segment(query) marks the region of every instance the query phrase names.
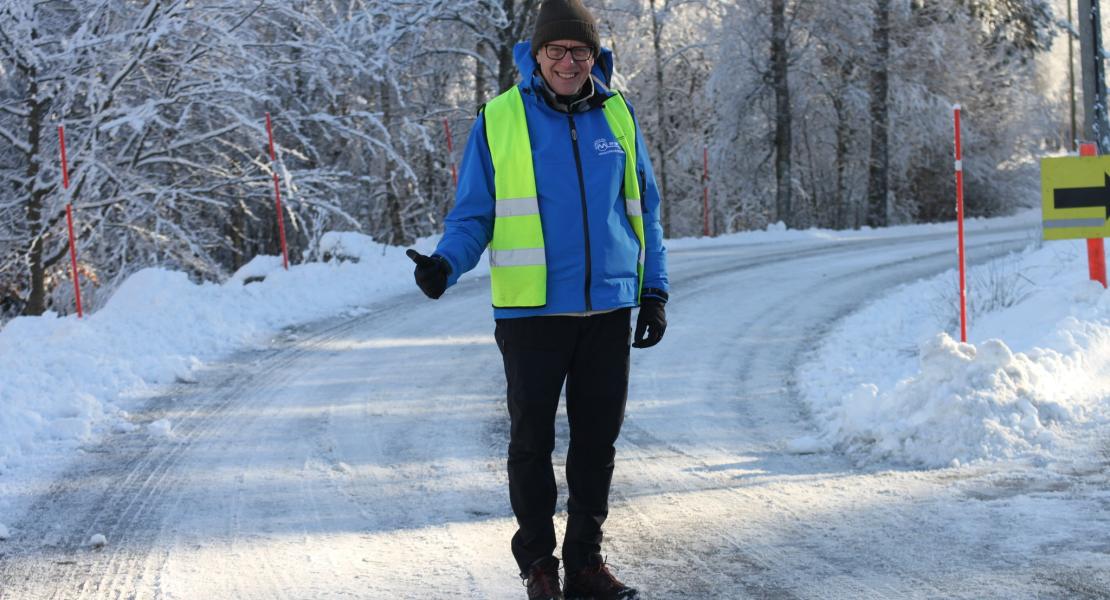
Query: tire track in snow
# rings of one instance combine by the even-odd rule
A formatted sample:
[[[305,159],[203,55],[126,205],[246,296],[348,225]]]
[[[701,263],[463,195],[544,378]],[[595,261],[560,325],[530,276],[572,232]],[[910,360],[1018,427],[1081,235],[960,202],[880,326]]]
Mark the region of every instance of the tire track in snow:
[[[739,576],[729,583],[736,590],[745,590],[750,597],[797,598],[790,590],[799,587],[776,579],[789,571],[789,556],[773,543],[737,536],[723,527],[701,532],[711,540],[709,553],[723,547],[730,547],[729,562],[743,562],[751,572],[764,574],[757,577]],[[742,446],[743,452],[782,453],[776,446],[782,437],[781,427],[767,432],[767,424],[782,425],[803,420],[796,392],[788,382],[779,394],[781,409],[769,411],[752,404],[751,400],[774,401],[774,396],[739,392],[731,400],[745,401],[744,406],[729,406],[725,403],[701,397],[701,403],[709,402],[719,409],[712,411],[714,418],[737,422],[738,435],[753,439]],[[761,348],[738,349],[729,344],[715,346],[699,354],[711,356],[712,365],[703,369],[710,373],[732,372],[725,368],[730,363],[742,365],[734,381],[750,383],[756,370],[773,379],[789,382],[800,357],[837,320],[850,312],[853,306],[835,310],[823,327],[800,328],[809,333],[793,343],[793,352],[762,352],[778,364],[755,366]],[[693,455],[679,447],[691,447],[716,457],[730,456],[730,449],[708,443],[663,441],[640,424],[635,415],[626,424],[622,439],[634,447],[632,460],[639,461],[642,474],[658,473],[659,450],[672,453],[676,462],[685,466],[684,471],[694,468],[709,472],[715,468],[705,458]],[[747,490],[728,486],[716,487],[713,480],[668,476],[654,486],[665,489],[678,488],[684,493],[712,492],[698,495],[698,507],[689,507],[682,501],[683,495],[667,492],[661,495],[667,505],[686,508],[685,522],[698,523],[703,511],[724,516],[732,505],[745,506],[757,498]],[[808,302],[809,296],[798,295],[765,303],[763,311],[750,314],[733,326],[734,338],[725,331],[715,331],[717,339],[776,339],[775,331],[784,320],[799,329],[799,320],[791,320],[790,315]],[[748,271],[780,262],[755,259],[728,265],[727,261],[709,268],[704,265],[694,276],[680,276],[672,286],[679,291],[678,298],[699,298],[740,271]],[[870,269],[867,276],[915,267],[891,278],[897,282],[914,279],[951,266],[938,264],[953,253],[949,250],[925,252],[904,260],[888,261]],[[883,585],[870,585],[861,578],[840,578],[834,588],[826,587],[816,594],[801,586],[802,597],[879,598],[897,594],[897,590]],[[858,254],[880,250],[890,243],[873,243],[864,245],[846,244],[782,256],[783,266],[823,254]],[[807,569],[836,574],[849,566],[842,558],[814,556],[808,559]],[[979,260],[1003,254],[1025,243],[1021,241],[999,245],[994,240],[977,244],[990,244]],[[673,370],[689,374],[691,381],[707,381],[707,377],[697,375],[698,363],[684,356],[683,364],[667,366]],[[939,596],[945,593],[927,581],[903,572],[898,575],[918,591],[931,590]],[[860,272],[851,272],[822,279],[818,284],[826,289],[861,278]],[[686,592],[674,589],[672,576],[656,584],[673,593]],[[715,573],[730,573],[729,565],[715,564],[709,570]],[[906,523],[909,516],[888,510],[891,519]],[[637,498],[621,497],[622,510],[637,503]],[[647,530],[645,512],[638,509],[639,529]],[[632,556],[651,555],[650,547],[645,551],[632,549],[626,552]],[[770,531],[789,523],[779,521],[766,524]],[[844,461],[835,467],[848,471],[852,468]],[[804,473],[804,466],[793,466],[795,472]],[[764,417],[753,421],[750,417],[753,413]],[[628,468],[623,460],[617,472]],[[922,236],[924,242],[937,236]],[[719,597],[735,597],[723,592]],[[792,462],[805,462],[804,457]],[[796,428],[796,435],[804,432]]]
[[[165,458],[159,463],[146,471],[147,476],[137,489],[131,490],[125,484],[116,496],[130,500],[122,510],[111,510],[97,516],[111,524],[109,539],[119,539],[111,545],[111,558],[103,567],[105,574],[95,589],[82,591],[119,590],[133,590],[137,585],[130,579],[140,561],[145,561],[144,550],[149,551],[157,534],[152,528],[144,527],[139,530],[137,539],[132,540],[119,531],[124,525],[134,531],[134,524],[143,523],[143,515],[181,484],[182,478],[175,470],[195,443],[226,428],[225,414],[259,378],[271,382],[288,382],[291,378],[286,369],[305,349],[299,348],[293,352],[279,356],[266,368],[252,377],[243,378],[220,397],[214,409],[209,410],[204,405],[195,407],[183,422],[186,439],[172,444]],[[89,531],[95,530],[98,525],[94,522]],[[167,481],[173,481],[179,485],[169,486]],[[142,499],[136,508],[135,501]],[[161,524],[150,521],[154,526]]]
[[[392,408],[376,408],[380,415],[367,422],[368,448],[345,448],[358,452],[353,463],[359,463],[358,457],[373,456],[386,461],[396,473],[424,472],[425,465],[431,468],[423,482],[414,481],[415,489],[401,492],[401,497],[384,502],[401,504],[400,509],[383,507],[382,496],[367,488],[371,485],[355,476],[332,479],[331,486],[347,498],[368,523],[387,522],[394,531],[409,533],[389,536],[394,561],[419,562],[433,547],[450,548],[437,561],[435,569],[458,574],[449,583],[456,592],[460,585],[474,592],[480,587],[465,558],[474,551],[455,537],[455,523],[484,518],[483,503],[465,493],[441,488],[440,479],[458,476],[450,464],[437,465],[444,448],[429,444],[429,438],[456,444],[451,424],[432,418],[394,424],[388,423]],[[405,380],[404,384],[411,389],[389,399],[389,405],[419,399],[422,413],[447,416],[476,409],[483,416],[465,424],[475,448],[466,451],[485,456],[491,451],[485,424],[496,410],[483,396],[476,405],[469,396],[495,394],[488,386],[497,380],[480,371],[469,381],[454,369],[450,360],[433,359],[421,371],[417,381]],[[427,333],[424,319],[409,320],[401,319],[356,337],[365,340],[404,340]],[[414,361],[401,349],[382,357],[382,363],[368,365],[368,374],[380,380],[385,390],[391,389],[390,379]],[[387,596],[418,585],[428,593],[448,593],[434,577],[405,583],[406,572],[395,575],[397,581],[384,583],[377,593]],[[329,439],[328,462],[338,465],[348,460],[340,439]],[[473,474],[479,477],[498,479],[490,470],[500,471],[496,463],[485,459],[485,471]],[[432,352],[461,353],[469,363],[473,353],[463,348],[453,351],[449,345]],[[450,302],[441,301],[428,307],[434,313],[451,306]],[[454,388],[467,390],[465,395],[442,392]],[[467,330],[446,334],[466,337],[474,334]],[[483,320],[479,326],[484,334],[493,327]],[[484,291],[472,286],[467,294],[480,295]],[[490,355],[496,353],[491,340],[486,352]]]
[[[154,399],[142,413],[135,413],[149,423],[175,411],[186,411],[174,421],[174,437],[169,440],[154,438],[142,428],[129,433],[111,435],[91,450],[39,500],[28,511],[29,518],[19,524],[13,550],[0,560],[0,581],[5,581],[5,599],[48,597],[66,599],[104,596],[133,593],[138,583],[129,579],[146,559],[162,524],[144,518],[144,514],[171,489],[171,474],[196,441],[224,426],[220,419],[258,380],[279,381],[285,368],[320,343],[344,334],[359,324],[358,320],[346,321],[324,329],[308,345],[302,344],[248,353],[208,389],[179,386],[165,397]],[[87,548],[85,543],[93,533],[106,533],[109,545],[98,551]],[[77,484],[96,478],[99,492]],[[244,376],[244,371],[258,364],[261,368]],[[122,455],[125,462],[113,464]]]

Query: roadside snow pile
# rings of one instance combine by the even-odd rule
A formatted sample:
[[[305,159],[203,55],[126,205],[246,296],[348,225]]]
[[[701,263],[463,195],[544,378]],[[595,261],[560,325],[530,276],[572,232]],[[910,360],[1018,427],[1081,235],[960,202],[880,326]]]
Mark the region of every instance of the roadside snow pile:
[[[972,323],[969,339],[978,343],[962,344],[940,330],[952,321],[945,315],[949,285],[954,285],[952,273],[906,286],[857,312],[840,324],[798,374],[801,391],[821,432],[788,444],[797,452],[834,448],[851,454],[863,461],[889,461],[933,467],[956,466],[974,461],[1026,457],[1041,461],[1061,459],[1091,451],[1092,432],[1110,432],[1110,293],[1086,280],[1086,261],[1056,243],[1011,259],[1005,268],[995,264],[972,269],[972,293],[1010,298]],[[1018,280],[1025,282],[1019,294],[1000,291],[997,286],[1015,286]],[[989,271],[991,277],[975,277]]]
[[[364,235],[353,232],[327,232],[321,237],[319,249],[325,260],[331,260],[360,262],[364,260],[372,260],[377,256],[381,254],[382,246],[375,243]]]
[[[989,340],[977,346],[959,343],[946,334],[941,334],[921,346],[920,373],[882,391],[874,384],[861,384],[839,404],[825,408],[818,417],[828,425],[830,435],[848,449],[883,457],[894,457],[925,465],[960,464],[977,458],[1010,457],[1052,446],[1055,436],[1049,426],[1053,423],[1073,419],[1067,406],[1053,401],[1047,393],[1053,377],[1052,372],[1023,354],[1014,355],[1001,340]],[[1049,357],[1052,363],[1062,366],[1059,355]]]
[[[152,385],[194,381],[192,373],[205,363],[237,349],[265,342],[280,328],[333,315],[398,293],[414,291],[411,262],[401,248],[384,246],[363,235],[347,233],[332,236],[360,258],[359,262],[307,263],[282,270],[280,257],[259,256],[222,284],[190,282],[184,273],[152,268],[137,272],[122,284],[103,308],[79,320],[74,316],[59,318],[54,314],[13,319],[0,330],[0,465],[0,475],[6,475],[44,445],[63,450],[95,439],[101,432],[130,430],[127,412]],[[423,253],[432,251],[436,239],[423,239],[414,246]],[[152,433],[169,435],[170,427],[152,427]],[[10,480],[0,477],[0,498]]]

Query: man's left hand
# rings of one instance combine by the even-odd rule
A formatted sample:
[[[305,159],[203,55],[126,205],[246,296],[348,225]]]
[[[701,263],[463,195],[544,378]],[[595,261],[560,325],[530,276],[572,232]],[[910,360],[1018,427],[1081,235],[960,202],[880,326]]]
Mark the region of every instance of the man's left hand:
[[[639,310],[634,339],[632,346],[636,348],[647,348],[655,345],[662,339],[667,325],[665,315],[665,300],[654,297],[643,297]]]

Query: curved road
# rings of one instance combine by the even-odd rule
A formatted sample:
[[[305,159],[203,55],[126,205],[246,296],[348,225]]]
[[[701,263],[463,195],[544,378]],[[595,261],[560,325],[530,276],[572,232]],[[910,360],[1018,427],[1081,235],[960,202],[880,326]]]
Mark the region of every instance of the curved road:
[[[524,598],[507,545],[513,529],[503,465],[507,436],[500,358],[492,339],[486,280],[472,277],[434,303],[412,293],[372,307],[359,318],[324,322],[283,334],[264,352],[243,353],[205,371],[196,384],[181,384],[132,416],[139,425],[166,418],[174,425],[172,436],[155,436],[146,427],[110,436],[81,455],[65,476],[47,486],[0,548],[0,599],[181,598]],[[1092,522],[1106,529],[1109,500],[1083,487],[1106,479],[1105,472],[1082,475],[1061,490],[1005,478],[1004,466],[932,471],[858,467],[840,454],[789,454],[783,447],[812,426],[792,387],[794,369],[837,320],[890,287],[952,267],[951,234],[926,234],[902,238],[722,246],[671,252],[673,293],[667,337],[657,349],[635,352],[628,415],[620,444],[606,551],[622,577],[654,598],[1106,598],[1110,593],[1106,572],[1054,559],[1064,549],[1110,556],[1110,546],[1092,549],[1090,539],[1060,539],[1060,546],[1023,545],[1010,508],[986,500],[1040,493],[1089,494]],[[977,262],[1024,247],[1036,233],[1015,228],[978,231],[969,252]],[[565,456],[566,424],[560,421],[558,457]],[[87,544],[95,533],[107,537],[104,548]]]

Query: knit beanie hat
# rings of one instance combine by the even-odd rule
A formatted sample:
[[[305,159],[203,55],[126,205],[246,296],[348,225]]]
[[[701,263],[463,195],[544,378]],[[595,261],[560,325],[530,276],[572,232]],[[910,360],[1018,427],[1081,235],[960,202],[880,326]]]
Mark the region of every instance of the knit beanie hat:
[[[543,45],[556,40],[573,40],[582,42],[596,49],[600,49],[600,40],[596,20],[580,0],[544,0],[541,6],[531,43],[532,54],[535,55]]]

